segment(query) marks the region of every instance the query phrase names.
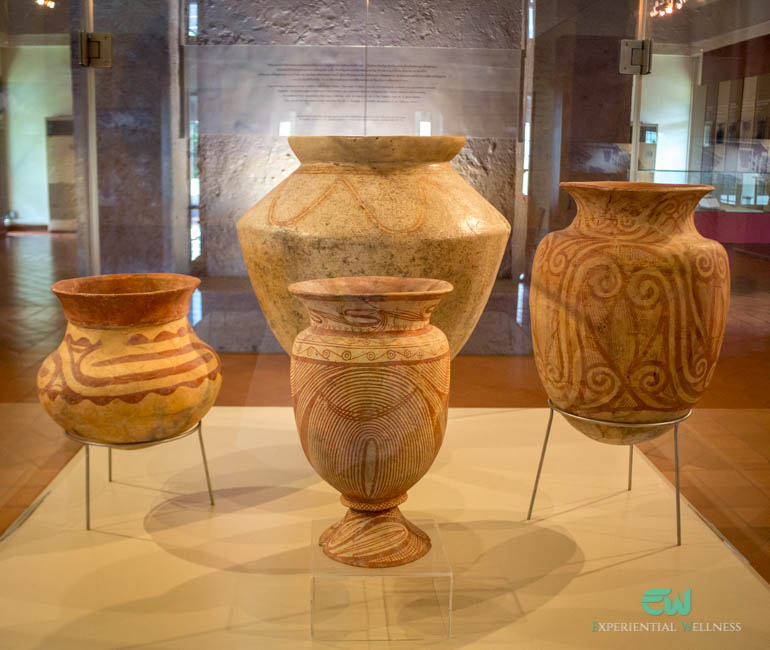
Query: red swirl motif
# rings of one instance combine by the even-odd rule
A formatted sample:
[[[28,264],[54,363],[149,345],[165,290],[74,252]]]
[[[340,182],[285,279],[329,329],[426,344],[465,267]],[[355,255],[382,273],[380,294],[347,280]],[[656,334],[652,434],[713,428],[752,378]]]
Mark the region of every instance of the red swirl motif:
[[[137,403],[149,394],[170,395],[181,387],[196,388],[207,380],[215,381],[221,373],[221,363],[214,350],[197,338],[190,338],[188,343],[172,348],[121,355],[97,360],[92,360],[102,349],[102,342],[82,337],[75,339],[71,334],[66,334],[61,346],[50,355],[39,372],[39,377],[46,381],[37,389],[41,397],[46,397],[52,401],[60,397],[71,405],[86,400],[102,406],[117,400],[132,404]],[[185,327],[176,332],[162,332],[150,340],[142,334],[135,334],[129,338],[129,346],[166,341],[193,333],[190,327]],[[150,370],[134,371],[135,364],[148,361],[162,361],[168,363]],[[147,388],[122,392],[120,386],[145,384]],[[110,369],[108,373],[98,375],[88,371],[85,367]],[[103,391],[96,392],[91,389],[111,389],[106,395]],[[199,372],[202,366],[212,368],[207,372]],[[176,377],[180,380],[169,384],[167,379]]]
[[[534,259],[530,300],[533,343],[537,369],[549,396],[559,407],[577,414],[621,421],[662,421],[693,406],[705,391],[719,355],[729,304],[729,273],[726,254],[721,245],[699,236],[692,223],[693,194],[649,191],[646,199],[618,195],[608,200],[608,193],[583,187],[577,192],[578,216],[569,228],[549,234],[539,246]]]

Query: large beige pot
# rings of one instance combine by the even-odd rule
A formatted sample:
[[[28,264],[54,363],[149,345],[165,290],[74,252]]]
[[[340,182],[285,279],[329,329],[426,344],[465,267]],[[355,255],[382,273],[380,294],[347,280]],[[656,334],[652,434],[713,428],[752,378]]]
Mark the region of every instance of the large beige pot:
[[[438,308],[432,320],[448,337],[452,357],[460,351],[479,319],[492,289],[510,232],[508,221],[454,171],[449,163],[466,143],[463,137],[290,137],[289,143],[302,165],[254,206],[238,221],[238,235],[252,284],[269,325],[284,349],[290,353],[295,336],[310,324],[299,300],[288,293],[287,286],[293,282],[326,277],[367,275],[439,278],[450,282],[456,289]]]
[[[580,416],[622,423],[650,423],[650,427],[628,428],[598,425],[570,418],[573,426],[594,439],[613,444],[631,444],[660,435],[670,427],[654,425],[684,416],[698,401],[712,378],[722,342],[729,305],[729,267],[726,253],[721,244],[703,237],[695,229],[693,212],[700,198],[714,188],[707,186],[617,182],[561,183],[577,203],[577,214],[571,225],[544,238],[538,247],[533,264],[530,304],[534,354],[538,372],[548,395],[557,407]]]

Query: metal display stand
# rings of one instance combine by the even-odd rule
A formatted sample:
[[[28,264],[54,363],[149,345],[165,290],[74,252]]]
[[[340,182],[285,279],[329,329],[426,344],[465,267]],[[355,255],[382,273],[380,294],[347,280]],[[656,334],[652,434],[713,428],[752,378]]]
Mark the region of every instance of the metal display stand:
[[[86,529],[91,530],[90,503],[90,446],[106,447],[108,451],[108,479],[111,483],[113,479],[112,449],[131,450],[142,449],[178,440],[189,436],[197,431],[198,435],[210,502],[212,506],[215,505],[206,454],[202,436],[202,420],[189,429],[175,436],[151,442],[121,443],[108,443],[91,441],[81,437],[71,431],[64,430],[65,435],[71,439],[85,445],[85,480],[86,512]]]
[[[680,486],[678,440],[678,424],[691,416],[692,410],[688,411],[684,416],[673,420],[653,423],[622,423],[586,417],[573,414],[556,407],[549,398],[548,403],[550,410],[549,418],[542,450],[527,516],[527,520],[531,519],[533,509],[551,429],[554,412],[557,412],[567,417],[594,424],[632,429],[637,428],[644,428],[652,426],[674,426],[675,472],[677,545],[681,546]],[[634,445],[630,443],[629,447],[628,476],[628,491],[632,488],[633,453]]]

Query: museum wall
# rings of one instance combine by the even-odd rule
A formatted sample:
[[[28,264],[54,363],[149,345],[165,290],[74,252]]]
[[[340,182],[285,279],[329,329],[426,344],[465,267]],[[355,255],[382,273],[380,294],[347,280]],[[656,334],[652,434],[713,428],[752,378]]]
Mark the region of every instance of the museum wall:
[[[69,32],[69,24],[68,5],[71,0],[56,0],[56,9],[43,11],[33,0],[4,0],[0,6],[0,14],[6,18],[0,20],[8,26],[4,30],[10,35],[29,34],[64,34]]]
[[[284,45],[354,45],[461,48],[520,48],[522,28],[521,3],[504,0],[485,1],[455,0],[439,3],[426,1],[370,2],[368,12],[365,0],[257,2],[251,0],[205,1],[198,3],[198,37],[190,40],[201,46],[217,44]],[[266,136],[217,134],[200,136],[200,155],[202,247],[206,276],[245,276],[246,272],[235,233],[235,222],[246,210],[297,167],[297,163],[284,138]],[[516,142],[512,139],[470,138],[464,150],[453,163],[458,172],[503,213],[511,223],[514,219],[514,182],[516,171]],[[511,279],[510,249],[504,257],[499,277]]]
[[[3,0],[0,4],[0,41],[4,87],[3,109],[5,113],[3,144],[3,177],[0,185],[2,216],[12,210],[17,214],[16,223],[28,225],[45,225],[49,220],[48,192],[40,188],[42,178],[44,186],[47,173],[46,148],[46,117],[70,114],[72,110],[70,73],[67,41],[68,23],[66,1],[59,9],[42,12],[35,3],[22,0]]]
[[[9,188],[9,205],[18,215],[17,224],[44,225],[49,223],[48,163],[47,154],[46,117],[71,114],[72,104],[69,52],[68,45],[23,45],[8,48],[4,57],[6,102],[7,156]]]
[[[528,194],[521,189],[521,133],[515,138],[472,137],[453,164],[460,174],[503,213],[514,229],[489,304],[465,353],[519,354],[530,352],[526,286],[518,284],[521,273],[527,282],[534,247],[546,233],[570,223],[575,205],[558,187],[560,180],[627,179],[630,160],[631,77],[616,74],[618,40],[635,36],[637,1],[631,0],[597,4],[588,0],[560,0],[535,4],[535,30],[528,39],[525,16],[530,0],[449,0],[445,2],[370,1],[360,0],[259,0],[202,0],[196,3],[197,31],[180,38],[190,1],[175,0],[153,3],[151,8],[108,0],[97,4],[96,26],[115,35],[115,53],[122,65],[96,72],[101,259],[103,272],[154,270],[190,271],[203,277],[201,319],[195,326],[218,350],[280,352],[249,286],[235,228],[241,215],[298,166],[285,138],[261,133],[203,131],[199,140],[201,256],[190,264],[187,155],[189,94],[201,80],[186,65],[209,46],[361,46],[509,49],[522,50],[521,122],[531,123],[531,155]],[[671,19],[660,39],[687,44],[695,28]],[[74,88],[82,87],[82,75],[75,73]]]
[[[256,2],[249,0],[211,1],[197,2],[198,36],[188,37],[186,49],[214,45],[259,45],[338,46],[355,45],[420,47],[520,49],[522,45],[522,2],[454,0],[446,2],[369,2],[368,14],[365,0]],[[203,275],[203,319],[195,328],[218,349],[269,352],[280,351],[250,290],[234,226],[242,214],[299,165],[283,137],[238,133],[203,134],[199,141],[200,203],[202,254],[194,268]],[[511,222],[515,221],[517,142],[512,138],[471,137],[461,154],[453,162],[454,168]],[[464,351],[479,353],[528,353],[531,349],[528,335],[515,320],[517,278],[523,269],[513,270],[511,248],[521,241],[511,241],[500,266],[499,281],[476,331]]]
[[[528,206],[526,252],[527,272],[537,244],[548,232],[565,227],[574,217],[574,202],[557,186],[561,180],[627,180],[630,159],[631,76],[618,75],[618,40],[635,36],[637,1],[629,0],[598,4],[585,0],[557,0],[537,4],[534,53],[531,180]]]
[[[185,135],[180,129],[181,110],[179,60],[179,33],[180,5],[176,0],[148,3],[127,3],[116,0],[94,2],[94,23],[99,30],[113,33],[114,57],[119,63],[110,68],[95,70],[100,239],[102,272],[185,271],[189,265],[187,221],[186,163],[187,143]]]
[[[75,144],[75,183],[78,201],[83,207],[78,210],[78,266],[80,274],[153,271],[184,272],[189,271],[189,241],[187,176],[187,137],[181,128],[182,110],[179,40],[181,0],[146,3],[127,3],[116,0],[102,0],[94,3],[94,24],[98,31],[112,33],[114,67],[85,69],[78,65],[77,32],[85,26],[84,3],[68,3]],[[89,262],[88,177],[88,75],[93,75],[95,89],[96,155],[99,219],[99,269]]]
[[[736,0],[718,0],[720,2],[688,3],[687,11],[676,12],[672,15],[660,20],[652,20],[651,31],[656,43],[674,43],[691,45],[696,48],[701,47],[706,43],[708,49],[719,46],[709,42],[721,38],[730,37],[735,31],[759,27],[770,19],[770,3],[763,0],[758,1]]]

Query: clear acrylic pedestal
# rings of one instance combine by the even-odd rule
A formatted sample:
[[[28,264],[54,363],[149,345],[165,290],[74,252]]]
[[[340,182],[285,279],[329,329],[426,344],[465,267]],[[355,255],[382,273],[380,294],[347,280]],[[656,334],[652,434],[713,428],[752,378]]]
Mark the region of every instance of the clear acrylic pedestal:
[[[312,562],[310,584],[311,637],[316,640],[351,641],[366,641],[389,640],[394,641],[447,639],[451,634],[451,622],[453,587],[453,576],[438,526],[434,520],[411,520],[429,536],[432,544],[431,550],[417,561],[398,567],[369,569],[342,564],[327,557],[318,543],[319,535],[336,520],[313,521],[311,536],[311,548]]]

